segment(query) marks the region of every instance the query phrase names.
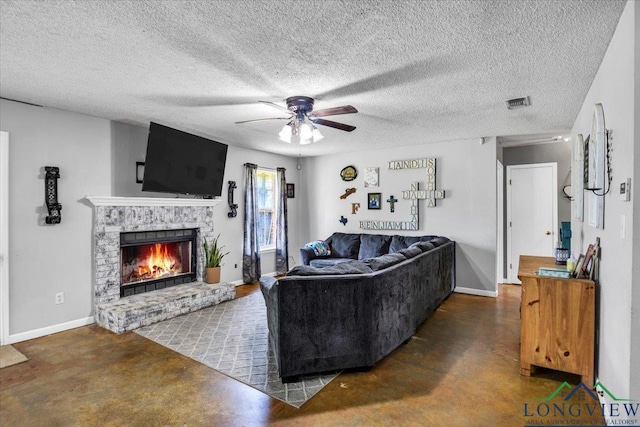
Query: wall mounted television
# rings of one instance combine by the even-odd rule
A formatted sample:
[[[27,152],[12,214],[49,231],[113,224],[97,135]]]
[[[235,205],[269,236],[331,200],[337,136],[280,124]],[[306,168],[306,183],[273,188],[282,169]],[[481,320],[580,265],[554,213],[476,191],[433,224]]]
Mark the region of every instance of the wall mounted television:
[[[146,155],[142,191],[185,194],[207,197],[220,196],[222,191],[228,146],[224,144],[162,125],[151,121],[149,132]]]

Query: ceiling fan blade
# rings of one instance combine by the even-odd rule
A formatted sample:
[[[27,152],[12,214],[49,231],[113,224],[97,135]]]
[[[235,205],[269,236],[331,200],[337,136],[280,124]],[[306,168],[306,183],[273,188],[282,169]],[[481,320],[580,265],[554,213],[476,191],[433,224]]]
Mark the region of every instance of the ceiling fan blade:
[[[312,111],[312,115],[318,117],[346,114],[356,113],[359,111],[351,105],[342,106]]]
[[[354,126],[349,125],[332,121],[323,119],[311,119],[312,122],[319,125],[322,125],[334,128],[345,131],[350,132],[356,129],[356,127]]]
[[[292,112],[287,108],[279,105],[272,102],[266,101],[258,101],[258,102],[272,107],[284,112],[291,114]]]
[[[268,118],[256,119],[240,121],[235,122],[235,124],[241,124],[245,123],[262,121],[277,120],[289,120],[292,118],[290,117],[275,117],[273,118]]]

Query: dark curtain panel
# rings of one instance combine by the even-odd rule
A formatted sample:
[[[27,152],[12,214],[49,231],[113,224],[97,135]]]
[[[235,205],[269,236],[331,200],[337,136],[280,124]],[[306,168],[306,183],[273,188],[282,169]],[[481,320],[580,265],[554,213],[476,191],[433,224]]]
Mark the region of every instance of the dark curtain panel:
[[[247,163],[245,166],[245,188],[244,211],[244,233],[243,256],[243,279],[244,283],[252,283],[258,281],[261,275],[260,250],[258,239],[258,217],[259,213],[258,209],[257,186],[257,165]]]
[[[285,168],[277,168],[278,190],[276,234],[276,272],[279,276],[285,274],[288,270],[288,230],[287,207]]]

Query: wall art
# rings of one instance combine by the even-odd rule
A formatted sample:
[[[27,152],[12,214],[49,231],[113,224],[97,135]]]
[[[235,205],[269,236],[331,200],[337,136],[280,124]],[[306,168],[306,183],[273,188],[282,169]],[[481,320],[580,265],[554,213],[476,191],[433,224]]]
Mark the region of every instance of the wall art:
[[[340,196],[340,199],[345,199],[352,194],[356,192],[356,188],[352,188],[347,188],[344,193]]]
[[[295,198],[295,185],[292,183],[287,183],[286,186],[286,194],[287,198]]]
[[[379,167],[368,167],[364,169],[364,187],[379,187]]]
[[[578,134],[574,136],[573,153],[572,179],[571,183],[574,218],[581,222],[583,221],[584,201],[584,140],[582,134]]]
[[[368,209],[373,210],[377,210],[381,209],[381,193],[368,193]]]
[[[426,169],[426,189],[420,189],[420,182],[411,183],[409,190],[402,191],[402,198],[411,201],[410,221],[360,221],[360,228],[372,230],[419,230],[419,200],[425,200],[427,207],[436,207],[436,201],[445,198],[445,191],[437,189],[436,182],[436,158],[423,158],[410,160],[390,161],[388,164],[388,170],[421,169]]]
[[[340,176],[343,181],[347,181],[347,182],[355,180],[358,174],[357,170],[354,165],[350,165],[343,168],[340,173]]]

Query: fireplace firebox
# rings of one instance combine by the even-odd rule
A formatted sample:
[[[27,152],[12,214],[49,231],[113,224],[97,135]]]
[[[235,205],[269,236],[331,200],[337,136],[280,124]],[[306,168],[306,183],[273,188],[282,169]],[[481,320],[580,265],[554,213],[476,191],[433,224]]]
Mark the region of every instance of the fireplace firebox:
[[[120,273],[121,279],[120,296],[123,297],[196,281],[196,253],[197,229],[182,229],[180,230],[146,231],[142,232],[128,232],[120,234],[120,256],[121,264]]]

